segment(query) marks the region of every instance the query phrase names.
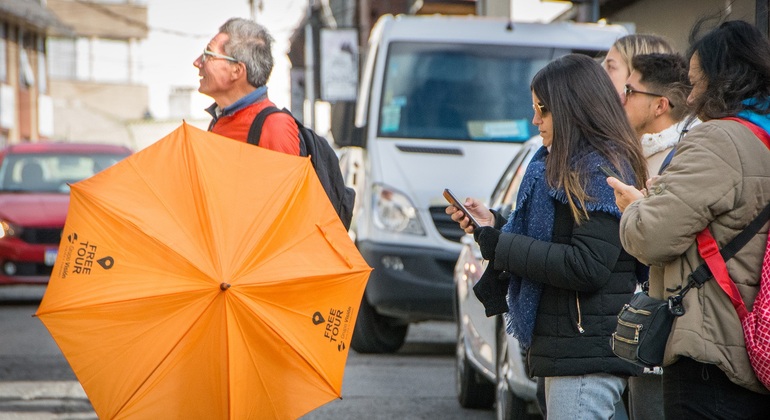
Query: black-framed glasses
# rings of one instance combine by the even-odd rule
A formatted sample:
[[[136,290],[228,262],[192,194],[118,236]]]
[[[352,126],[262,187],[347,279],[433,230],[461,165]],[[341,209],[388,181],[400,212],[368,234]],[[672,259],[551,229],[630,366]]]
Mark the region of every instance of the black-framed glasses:
[[[543,104],[539,103],[533,103],[532,106],[533,110],[537,113],[542,116],[548,112],[548,108]]]
[[[658,94],[656,93],[637,90],[632,88],[630,85],[626,84],[624,87],[624,94],[627,99],[630,96],[635,93],[648,95],[651,96],[664,98],[668,99],[669,105],[672,108],[674,108],[674,105],[671,100],[664,95]]]
[[[209,57],[213,59],[223,59],[235,63],[239,63],[240,61],[230,56],[225,55],[216,53],[211,51],[205,48],[201,56],[201,63],[205,63]]]

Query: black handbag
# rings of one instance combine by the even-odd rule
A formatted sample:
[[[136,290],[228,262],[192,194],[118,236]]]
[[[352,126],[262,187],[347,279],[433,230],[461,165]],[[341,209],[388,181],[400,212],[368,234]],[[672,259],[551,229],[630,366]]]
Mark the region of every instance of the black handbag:
[[[616,330],[612,335],[610,341],[613,352],[620,358],[640,366],[650,368],[661,366],[667,341],[675,318],[684,315],[683,299],[687,292],[693,288],[700,288],[707,281],[713,277],[707,263],[704,262],[689,275],[687,285],[676,294],[669,296],[667,300],[661,300],[649,297],[647,293],[648,283],[643,284],[643,291],[635,294],[629,303],[625,304],[618,315]],[[718,252],[725,261],[731,259],[760,229],[770,217],[770,204],[768,204],[747,227]]]
[[[620,358],[640,366],[650,368],[661,366],[667,341],[670,333],[675,316],[670,309],[669,301],[652,298],[645,292],[637,292],[629,303],[625,304],[619,313],[616,330],[611,337],[611,346],[614,353]]]

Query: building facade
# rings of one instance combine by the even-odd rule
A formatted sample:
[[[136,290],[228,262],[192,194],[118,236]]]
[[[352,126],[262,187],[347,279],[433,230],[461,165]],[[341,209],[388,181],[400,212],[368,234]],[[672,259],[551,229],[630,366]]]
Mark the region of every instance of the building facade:
[[[1,0],[0,5],[0,146],[21,142],[36,141],[53,137],[53,108],[47,66],[46,39],[50,36],[67,36],[72,34],[71,28],[67,27],[38,0]]]
[[[50,78],[49,87],[54,109],[53,138],[65,141],[83,141],[120,144],[135,147],[129,123],[148,117],[149,94],[147,85],[142,82],[141,53],[141,44],[147,37],[149,30],[147,23],[147,0],[47,0],[47,6],[60,20],[74,29],[74,37],[48,37],[48,49]]]

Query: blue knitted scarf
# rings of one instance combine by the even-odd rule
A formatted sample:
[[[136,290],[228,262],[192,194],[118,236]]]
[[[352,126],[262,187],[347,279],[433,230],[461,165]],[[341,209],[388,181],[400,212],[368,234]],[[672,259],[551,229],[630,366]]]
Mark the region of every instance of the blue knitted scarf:
[[[502,232],[519,234],[543,241],[552,241],[556,202],[567,203],[567,195],[563,189],[552,189],[547,183],[545,176],[545,162],[549,151],[543,146],[534,155],[527,168],[517,195],[517,207],[503,227]],[[543,287],[543,283],[511,274],[507,299],[509,310],[504,316],[506,321],[506,331],[518,339],[522,346],[528,348],[531,344],[537,311]],[[609,165],[608,161],[596,152],[591,152],[576,160],[573,165],[579,164],[588,170],[589,176],[585,192],[594,199],[586,203],[586,207],[589,212],[602,211],[620,218],[621,214],[615,203],[614,191],[606,182],[606,176],[597,169],[598,164]]]

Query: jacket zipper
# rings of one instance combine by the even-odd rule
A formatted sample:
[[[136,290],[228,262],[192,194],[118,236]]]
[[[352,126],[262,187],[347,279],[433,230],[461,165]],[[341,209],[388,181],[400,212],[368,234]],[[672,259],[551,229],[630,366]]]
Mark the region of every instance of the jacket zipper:
[[[585,331],[583,327],[582,326],[582,317],[579,299],[579,294],[580,293],[576,292],[576,297],[577,315],[578,319],[577,320],[577,327],[580,334],[583,334]]]

